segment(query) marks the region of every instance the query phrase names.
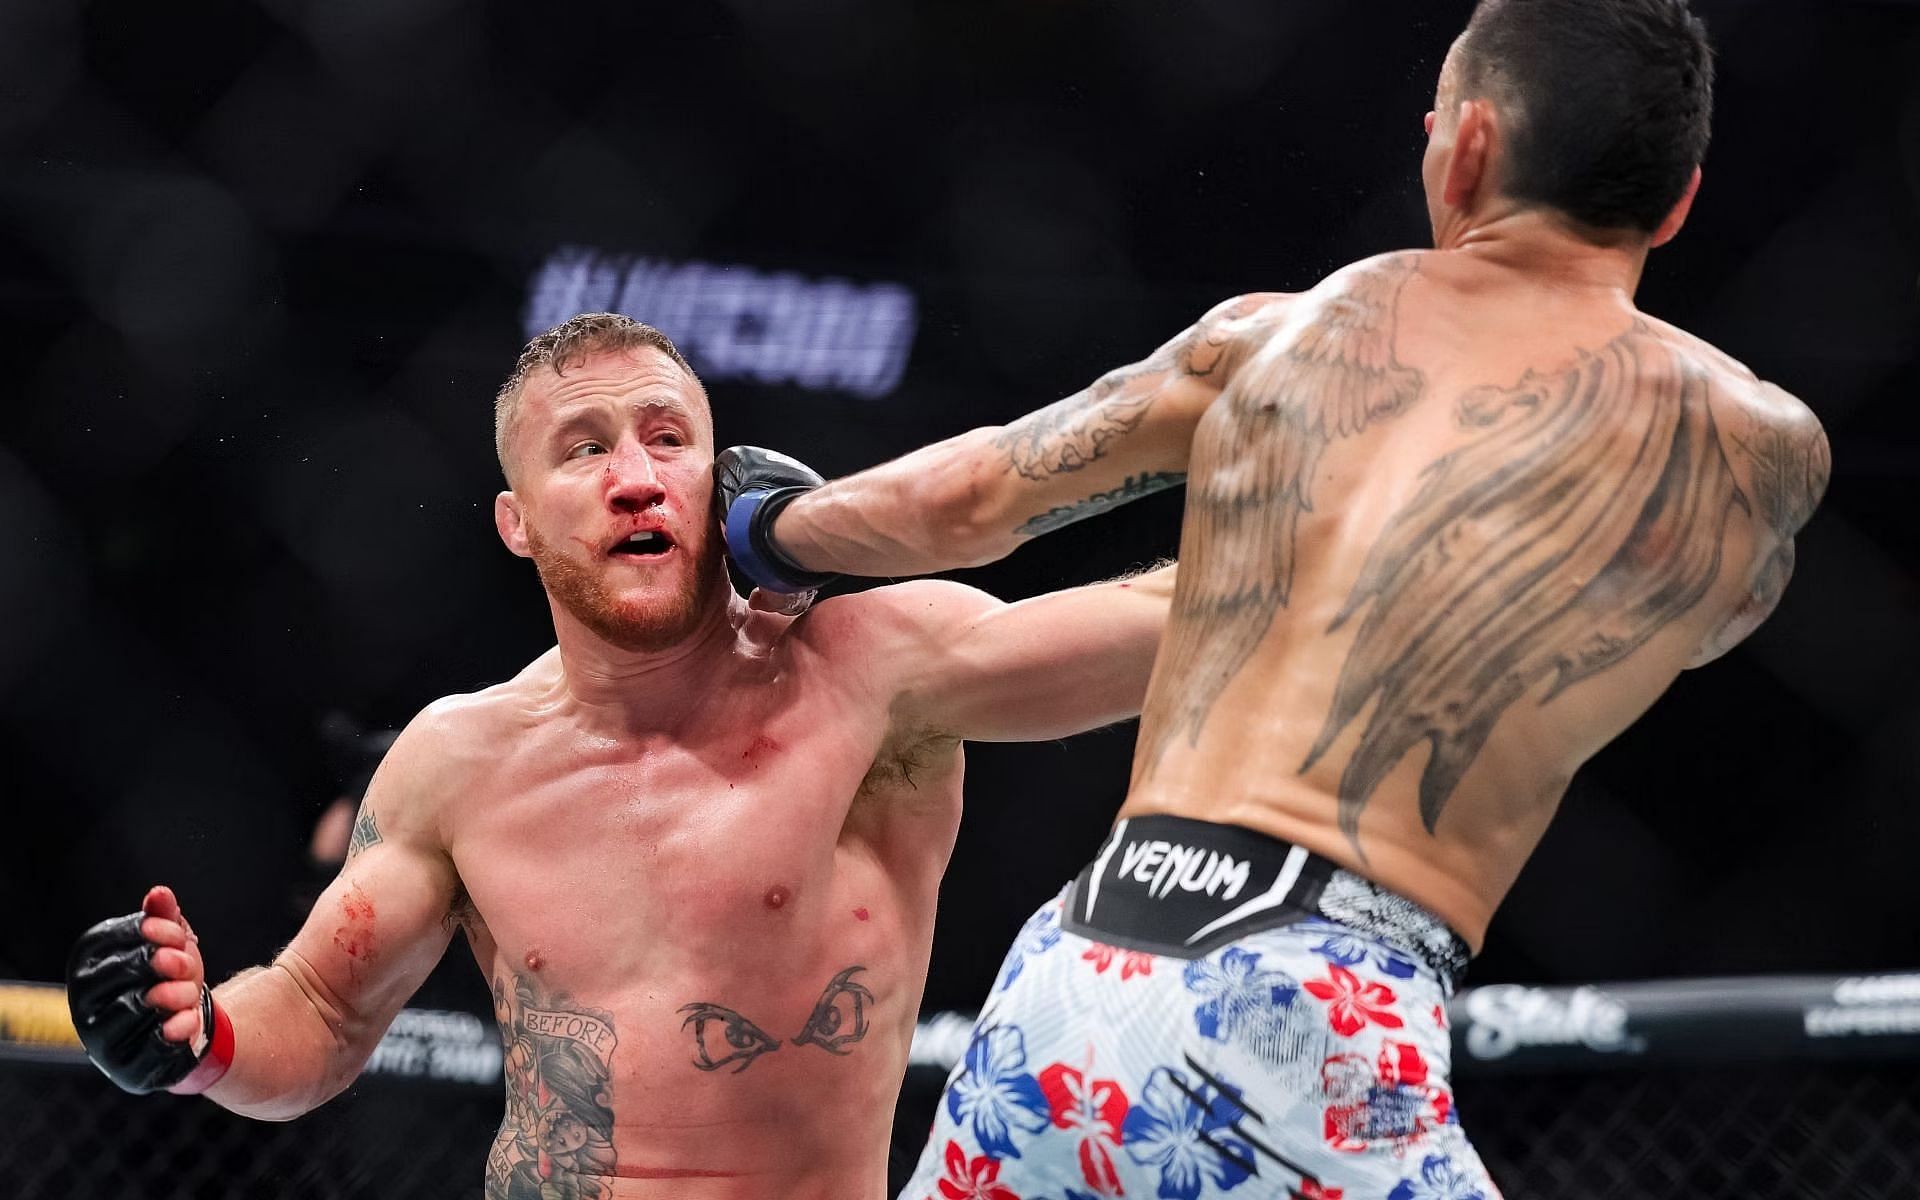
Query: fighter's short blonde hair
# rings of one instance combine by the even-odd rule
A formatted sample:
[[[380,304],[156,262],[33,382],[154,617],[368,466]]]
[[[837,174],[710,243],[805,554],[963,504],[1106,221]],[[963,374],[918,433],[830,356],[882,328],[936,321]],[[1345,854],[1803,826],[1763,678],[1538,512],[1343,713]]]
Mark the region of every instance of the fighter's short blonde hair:
[[[698,383],[698,377],[669,337],[658,329],[619,313],[581,313],[531,339],[522,350],[513,370],[497,392],[495,403],[495,447],[502,472],[511,481],[507,451],[508,435],[529,375],[546,366],[559,375],[596,353],[647,348],[663,353]]]

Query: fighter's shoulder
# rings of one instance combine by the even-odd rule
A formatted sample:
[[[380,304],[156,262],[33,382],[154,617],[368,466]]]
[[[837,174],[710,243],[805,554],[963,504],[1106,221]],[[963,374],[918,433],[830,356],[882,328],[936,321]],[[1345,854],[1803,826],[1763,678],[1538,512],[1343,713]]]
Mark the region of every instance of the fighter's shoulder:
[[[1678,327],[1643,315],[1641,321],[1642,330],[1668,349],[1682,365],[1707,377],[1711,385],[1710,394],[1717,404],[1716,418],[1733,426],[1732,433],[1772,431],[1787,436],[1808,437],[1821,433],[1818,418],[1805,402],[1781,386],[1759,377],[1749,366],[1722,349]]]
[[[942,635],[1003,603],[980,589],[948,580],[924,579],[886,585],[820,602],[805,617],[808,639],[823,647],[872,653]]]
[[[1647,319],[1647,328],[1693,370],[1705,374],[1710,384],[1707,393],[1724,449],[1738,465],[1762,511],[1758,514],[1782,537],[1788,537],[1804,523],[1823,496],[1831,470],[1830,448],[1819,418],[1805,402],[1781,386],[1761,378],[1746,365],[1712,344],[1666,323]]]
[[[517,744],[516,732],[523,728],[546,690],[554,656],[549,653],[509,680],[473,692],[447,695],[428,704],[407,723],[384,758],[374,783],[383,809],[402,807],[420,817],[435,811],[444,799],[469,793],[474,784],[499,769],[502,748]]]

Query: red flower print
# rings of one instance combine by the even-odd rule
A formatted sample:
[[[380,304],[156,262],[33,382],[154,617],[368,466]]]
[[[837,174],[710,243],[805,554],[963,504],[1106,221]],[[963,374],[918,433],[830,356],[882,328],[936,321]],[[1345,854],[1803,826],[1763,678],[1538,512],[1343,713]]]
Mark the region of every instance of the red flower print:
[[[1323,1114],[1323,1135],[1329,1147],[1339,1152],[1359,1153],[1378,1146],[1403,1147],[1421,1139],[1432,1130],[1451,1121],[1451,1094],[1430,1081],[1430,1066],[1418,1048],[1410,1044],[1384,1040],[1375,1065],[1356,1054],[1342,1054],[1327,1060],[1322,1067],[1322,1092],[1329,1103]]]
[[[1405,1022],[1387,1008],[1396,1001],[1395,993],[1385,984],[1378,982],[1363,982],[1345,967],[1332,963],[1329,980],[1309,980],[1302,985],[1309,994],[1328,1003],[1328,1015],[1332,1027],[1341,1037],[1352,1037],[1370,1022],[1389,1028],[1401,1028]]]
[[[1021,1200],[1014,1191],[997,1183],[1000,1161],[984,1155],[969,1160],[963,1147],[950,1140],[945,1152],[944,1163],[947,1177],[939,1181],[939,1191],[946,1200]]]
[[[1042,1070],[1037,1080],[1048,1102],[1054,1126],[1079,1133],[1079,1158],[1084,1180],[1100,1196],[1125,1195],[1107,1143],[1118,1147],[1129,1104],[1118,1082],[1106,1079],[1086,1080],[1081,1072],[1059,1063]]]
[[[1448,1025],[1446,1017],[1446,1011],[1444,1005],[1436,1004],[1433,1008],[1432,1013],[1435,1025],[1442,1030],[1448,1029]]]
[[[1093,961],[1097,973],[1103,973],[1112,963],[1117,954],[1121,958],[1120,979],[1124,981],[1136,975],[1148,976],[1152,974],[1153,956],[1149,953],[1118,949],[1112,946],[1095,942],[1081,956],[1084,960]]]
[[[1306,1177],[1298,1190],[1293,1193],[1296,1200],[1342,1200],[1344,1193],[1343,1188],[1325,1188],[1316,1180]]]
[[[1384,1040],[1378,1059],[1380,1083],[1387,1084],[1423,1085],[1427,1082],[1429,1071],[1428,1065],[1417,1047],[1411,1044]]]

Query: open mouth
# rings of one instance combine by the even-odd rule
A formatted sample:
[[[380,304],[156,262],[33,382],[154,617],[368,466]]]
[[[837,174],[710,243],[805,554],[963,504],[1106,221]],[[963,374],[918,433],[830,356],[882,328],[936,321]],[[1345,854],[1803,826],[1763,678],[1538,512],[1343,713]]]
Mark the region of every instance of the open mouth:
[[[660,557],[670,552],[674,545],[673,539],[661,531],[639,531],[613,547],[609,552],[612,556],[633,559],[647,559]]]

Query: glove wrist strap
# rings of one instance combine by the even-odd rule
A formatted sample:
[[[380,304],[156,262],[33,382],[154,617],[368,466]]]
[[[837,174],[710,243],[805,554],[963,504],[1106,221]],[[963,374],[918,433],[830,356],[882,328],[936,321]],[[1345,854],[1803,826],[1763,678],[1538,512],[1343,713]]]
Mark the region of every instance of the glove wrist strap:
[[[213,1001],[210,990],[202,987],[202,1015],[204,1026],[209,1032],[209,1043],[206,1051],[193,1069],[180,1081],[167,1088],[170,1093],[178,1095],[194,1095],[202,1093],[224,1076],[233,1061],[235,1046],[235,1034],[228,1015]]]
[[[795,563],[771,541],[771,528],[780,511],[791,501],[812,488],[796,486],[781,488],[754,488],[739,494],[729,507],[725,517],[727,544],[735,564],[752,583],[772,591],[789,594],[814,590],[835,578],[832,574],[807,571]]]

